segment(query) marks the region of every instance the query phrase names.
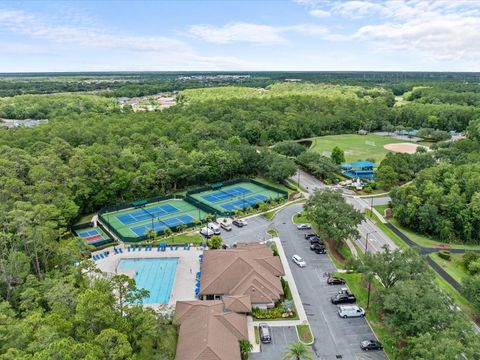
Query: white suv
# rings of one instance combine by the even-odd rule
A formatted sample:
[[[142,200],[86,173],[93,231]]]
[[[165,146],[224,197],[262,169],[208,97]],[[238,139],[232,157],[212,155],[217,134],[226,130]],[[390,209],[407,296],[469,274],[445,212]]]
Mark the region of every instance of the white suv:
[[[306,266],[306,262],[298,255],[293,255],[292,258],[293,262],[294,262],[300,267],[304,267]]]
[[[365,313],[364,309],[354,305],[343,305],[338,307],[338,315],[343,318],[358,317],[364,317]]]

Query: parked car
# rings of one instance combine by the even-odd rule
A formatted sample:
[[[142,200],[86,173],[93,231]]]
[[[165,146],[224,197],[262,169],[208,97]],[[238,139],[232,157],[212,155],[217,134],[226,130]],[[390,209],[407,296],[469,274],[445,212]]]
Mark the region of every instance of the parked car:
[[[214,235],[219,235],[221,234],[220,227],[218,224],[219,223],[211,222],[207,224],[207,227],[211,230],[212,230]]]
[[[331,297],[331,303],[334,304],[351,303],[355,303],[356,301],[356,299],[354,295],[350,293],[339,293]]]
[[[349,288],[343,287],[338,291],[338,294],[350,294],[349,290],[347,289]]]
[[[363,340],[360,345],[361,349],[366,351],[371,350],[383,350],[383,346],[379,341],[375,340]]]
[[[199,232],[200,232],[200,234],[208,238],[214,235],[214,234],[213,230],[212,230],[207,227],[202,227],[204,228],[201,228]]]
[[[314,233],[311,233],[303,235],[306,237],[304,238],[308,240],[312,237],[318,237],[318,235]]]
[[[231,231],[232,229],[231,225],[223,222],[220,222],[220,226],[225,230],[227,231]]]
[[[299,224],[298,226],[297,224],[297,229],[300,230],[309,230],[311,229],[311,225],[309,224]]]
[[[324,245],[324,244],[323,240],[322,240],[318,238],[311,238],[310,240],[310,244],[317,244]]]
[[[360,317],[365,317],[365,310],[355,305],[342,305],[338,307],[338,315],[343,318]]]
[[[294,262],[300,267],[304,267],[306,266],[306,262],[298,255],[296,255],[296,254],[292,256],[292,258],[293,262]]]
[[[327,252],[325,247],[321,246],[320,247],[314,250],[316,254],[326,254]]]
[[[324,249],[324,246],[320,244],[316,243],[314,243],[310,245],[310,250],[315,251],[318,249]]]
[[[243,222],[239,220],[233,220],[232,224],[240,228],[244,226],[245,226]]]
[[[335,277],[328,277],[327,282],[327,284],[332,285],[341,285],[345,284],[345,280]]]
[[[259,326],[259,331],[260,341],[263,343],[271,343],[271,336],[270,327],[265,323],[260,323]]]

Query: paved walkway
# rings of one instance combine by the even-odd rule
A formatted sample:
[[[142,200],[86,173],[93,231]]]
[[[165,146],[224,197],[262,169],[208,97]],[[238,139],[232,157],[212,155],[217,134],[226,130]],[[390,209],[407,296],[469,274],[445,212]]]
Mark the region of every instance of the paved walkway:
[[[270,239],[275,242],[282,263],[284,268],[285,274],[284,279],[288,282],[297,311],[299,319],[297,320],[267,320],[253,321],[254,326],[260,323],[266,323],[272,327],[285,326],[292,326],[302,324],[308,324],[306,313],[303,306],[302,301],[300,296],[294,279],[290,268],[288,259],[284,251],[283,247],[281,243],[280,238],[276,237]]]

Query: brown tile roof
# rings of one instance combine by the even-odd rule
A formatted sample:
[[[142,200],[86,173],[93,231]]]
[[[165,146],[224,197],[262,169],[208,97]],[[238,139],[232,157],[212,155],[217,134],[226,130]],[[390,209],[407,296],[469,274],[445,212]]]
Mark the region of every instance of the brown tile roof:
[[[236,296],[225,296],[224,295],[223,300],[225,307],[225,309],[228,310],[238,313],[249,313],[251,310],[251,300],[249,295],[240,295]]]
[[[279,258],[274,256],[272,251],[268,246],[256,243],[250,244],[239,244],[237,248],[224,250],[205,250],[202,266],[202,272],[200,282],[200,295],[250,295],[252,304],[259,303],[270,303],[279,300],[283,294],[283,290],[279,276],[284,275],[283,267]]]
[[[176,305],[176,322],[180,325],[176,356],[176,360],[240,360],[239,340],[248,338],[248,334],[246,316],[230,312],[224,312],[224,303],[221,301],[178,301]]]

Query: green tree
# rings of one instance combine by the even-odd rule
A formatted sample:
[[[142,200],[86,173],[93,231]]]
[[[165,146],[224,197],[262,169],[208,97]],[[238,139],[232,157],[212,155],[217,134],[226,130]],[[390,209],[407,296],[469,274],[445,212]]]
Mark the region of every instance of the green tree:
[[[387,165],[385,166],[380,166],[377,171],[376,174],[376,181],[386,190],[388,190],[395,186],[399,184],[398,176],[393,167]]]
[[[329,190],[317,190],[307,201],[304,207],[308,219],[314,223],[321,237],[333,240],[335,246],[339,246],[344,240],[351,238],[357,238],[359,235],[357,227],[365,217],[350,205],[346,203],[340,192]]]
[[[121,333],[114,329],[104,329],[95,338],[95,342],[102,350],[103,354],[107,360],[121,360],[129,358],[132,353],[132,349],[125,334]]]
[[[425,261],[419,256],[417,252],[411,249],[404,251],[398,249],[391,251],[388,246],[384,246],[383,251],[375,253],[367,252],[362,259],[355,260],[353,267],[360,272],[369,273],[376,275],[386,289],[393,288],[399,281],[403,281],[416,278],[422,276],[427,278],[431,278],[428,267]]]
[[[267,165],[266,176],[270,179],[276,182],[281,182],[286,179],[292,176],[296,173],[297,169],[296,165],[295,165],[294,161],[288,158],[279,155],[272,157]]]
[[[219,249],[221,248],[223,244],[223,240],[221,237],[217,235],[213,235],[208,241],[207,239],[207,246],[212,249]]]
[[[300,342],[289,344],[283,354],[283,360],[309,360],[313,359],[313,354],[309,347],[301,342]]]
[[[463,282],[462,286],[462,290],[466,298],[470,300],[471,304],[480,312],[480,275],[474,275],[466,278]]]
[[[243,339],[239,341],[239,342],[241,357],[242,360],[248,360],[250,352],[253,350],[253,346],[248,340],[244,339]]]
[[[339,165],[345,162],[345,160],[344,151],[337,146],[335,146],[332,150],[331,157],[332,161],[336,164]]]

